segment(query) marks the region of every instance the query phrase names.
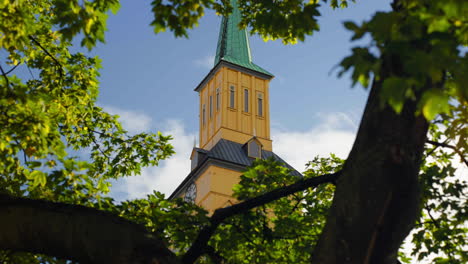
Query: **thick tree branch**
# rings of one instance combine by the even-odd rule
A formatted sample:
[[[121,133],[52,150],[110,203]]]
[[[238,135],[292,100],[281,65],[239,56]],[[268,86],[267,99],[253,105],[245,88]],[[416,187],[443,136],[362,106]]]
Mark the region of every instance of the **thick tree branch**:
[[[249,210],[287,196],[299,191],[305,190],[309,188],[317,186],[324,183],[330,183],[335,182],[341,173],[342,171],[331,174],[327,174],[320,176],[299,181],[291,185],[279,188],[264,194],[237,204],[228,207],[217,209],[211,217],[210,220],[210,224],[201,230],[191,247],[182,258],[182,263],[194,263],[198,257],[205,253],[207,244],[210,238],[221,223],[226,219],[232,216],[243,213]]]
[[[430,140],[427,140],[426,142],[433,145],[437,147],[442,147],[449,148],[455,151],[459,156],[468,168],[468,161],[466,157],[464,156],[463,152],[456,147],[452,145],[446,143],[442,143]]]
[[[134,264],[173,263],[178,263],[174,254],[165,246],[163,242],[147,231],[141,226],[109,213],[86,207],[46,201],[12,197],[4,194],[0,194],[0,248],[15,251],[23,251],[44,254],[86,263],[130,263]]]

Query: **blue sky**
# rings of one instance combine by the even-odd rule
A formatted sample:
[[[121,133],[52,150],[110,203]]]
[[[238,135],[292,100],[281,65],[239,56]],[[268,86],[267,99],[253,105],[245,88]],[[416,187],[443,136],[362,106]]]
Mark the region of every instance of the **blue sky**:
[[[190,171],[189,155],[193,146],[194,137],[198,137],[198,95],[193,90],[210,70],[213,64],[221,18],[209,10],[201,20],[199,26],[189,32],[189,38],[175,38],[170,31],[156,35],[149,25],[152,19],[149,1],[123,1],[119,13],[109,17],[105,44],[99,45],[92,53],[102,58],[101,87],[98,103],[111,113],[118,114],[126,127],[133,133],[145,131],[161,131],[174,136],[173,142],[177,154],[156,168],[146,168],[140,177],[130,177],[115,183],[112,194],[118,199],[141,197],[155,189],[169,194]],[[388,10],[390,1],[361,0],[345,9],[332,10],[328,5],[321,8],[322,15],[319,19],[321,30],[297,45],[283,45],[280,40],[265,42],[258,36],[250,36],[250,42],[253,61],[276,76],[270,84],[270,110],[274,151],[300,171],[304,171],[304,164],[317,155],[328,155],[331,151],[345,158],[351,147],[368,92],[358,85],[352,89],[349,77],[336,78],[337,70],[331,71],[345,56],[349,55],[352,47],[361,43],[350,43],[351,33],[345,30],[341,23],[348,20],[359,22],[368,19],[377,11]]]
[[[122,1],[122,6],[118,14],[109,18],[106,36],[107,44],[100,46],[93,52],[103,58],[103,67],[101,79],[101,92],[99,100],[100,104],[123,107],[130,110],[149,114],[157,124],[169,117],[182,120],[189,130],[197,130],[197,96],[193,89],[210,70],[212,63],[208,64],[215,54],[219,28],[220,18],[210,11],[202,19],[199,26],[189,32],[189,38],[173,38],[171,31],[155,35],[149,25],[152,17],[148,1]],[[335,71],[330,73],[333,67],[344,57],[350,53],[350,48],[355,45],[349,41],[351,35],[342,27],[342,22],[346,20],[361,21],[370,17],[375,11],[389,9],[389,1],[358,1],[358,2],[343,10],[333,10],[325,5],[321,10],[323,15],[320,19],[321,31],[302,43],[286,46],[279,41],[264,42],[257,36],[251,36],[250,43],[254,62],[270,71],[276,76],[271,83],[271,114],[273,121],[279,125],[304,131],[319,121],[314,114],[318,112],[353,112],[356,119],[359,115],[367,93],[361,88],[350,89],[349,78],[337,79]]]

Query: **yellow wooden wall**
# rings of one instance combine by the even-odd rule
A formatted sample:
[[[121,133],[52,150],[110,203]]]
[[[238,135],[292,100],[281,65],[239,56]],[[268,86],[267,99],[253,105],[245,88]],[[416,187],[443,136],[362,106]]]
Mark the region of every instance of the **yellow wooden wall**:
[[[243,144],[249,140],[255,134],[263,145],[263,149],[272,151],[272,143],[270,137],[269,94],[269,80],[262,79],[236,70],[225,67],[221,67],[214,75],[199,91],[200,101],[199,110],[200,116],[199,120],[200,128],[200,147],[209,150],[222,138]],[[258,110],[257,97],[261,92],[263,99],[263,116],[258,116]],[[244,89],[249,90],[249,111],[244,113]],[[235,86],[235,103],[234,108],[230,108],[230,87]],[[216,109],[216,88],[220,89],[221,104],[219,110]],[[212,97],[213,115],[210,117],[210,96]],[[205,106],[205,123],[203,123],[203,106]]]
[[[197,189],[197,193],[195,203],[209,211],[211,214],[216,209],[234,204],[238,201],[232,197],[232,187],[239,182],[241,173],[237,171],[232,170],[216,166],[209,166],[195,181]]]

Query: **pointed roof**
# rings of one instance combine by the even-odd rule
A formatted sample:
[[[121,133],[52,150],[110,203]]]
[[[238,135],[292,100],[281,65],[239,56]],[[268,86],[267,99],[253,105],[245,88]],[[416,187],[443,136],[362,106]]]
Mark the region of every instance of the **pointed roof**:
[[[237,0],[231,0],[231,4],[233,8],[232,13],[227,17],[223,17],[222,19],[218,41],[216,55],[214,64],[215,66],[221,61],[225,61],[248,69],[256,71],[273,77],[273,74],[270,73],[252,62],[249,41],[246,28],[240,30],[238,26],[241,19],[240,11],[238,7]]]

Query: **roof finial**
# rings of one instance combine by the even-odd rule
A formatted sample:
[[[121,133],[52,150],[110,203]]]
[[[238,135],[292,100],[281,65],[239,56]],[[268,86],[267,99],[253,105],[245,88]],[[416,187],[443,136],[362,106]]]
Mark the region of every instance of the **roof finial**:
[[[253,136],[256,137],[256,128],[254,126],[253,131]]]
[[[197,144],[197,140],[196,136],[194,136],[193,147],[196,148]]]

